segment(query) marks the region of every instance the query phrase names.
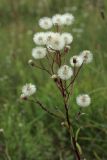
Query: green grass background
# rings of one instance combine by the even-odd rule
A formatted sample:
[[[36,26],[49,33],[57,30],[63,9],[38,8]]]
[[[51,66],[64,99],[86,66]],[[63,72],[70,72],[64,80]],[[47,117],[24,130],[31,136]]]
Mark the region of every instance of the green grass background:
[[[0,160],[73,160],[73,157],[70,152],[69,143],[69,138],[64,128],[60,126],[60,121],[51,117],[45,113],[34,104],[27,102],[21,102],[19,98],[21,91],[21,87],[26,83],[32,82],[37,85],[37,92],[36,96],[48,107],[54,110],[57,105],[61,110],[63,104],[60,96],[54,84],[46,74],[39,70],[32,69],[27,63],[31,56],[31,50],[35,45],[32,39],[34,33],[40,31],[38,24],[39,18],[43,16],[51,16],[56,13],[72,12],[75,17],[75,23],[70,27],[65,29],[73,34],[74,40],[68,57],[78,53],[84,49],[88,49],[92,51],[94,55],[94,59],[92,63],[84,67],[75,85],[74,94],[71,103],[71,117],[75,118],[75,114],[78,110],[78,107],[75,102],[76,95],[83,92],[90,93],[92,100],[92,105],[83,111],[86,113],[79,121],[74,120],[74,127],[76,132],[78,127],[81,127],[78,140],[83,150],[83,152],[87,160],[107,160],[107,18],[107,1],[93,0],[0,0],[0,129],[4,129],[4,132],[0,132]],[[101,12],[104,10],[105,20],[101,16]]]

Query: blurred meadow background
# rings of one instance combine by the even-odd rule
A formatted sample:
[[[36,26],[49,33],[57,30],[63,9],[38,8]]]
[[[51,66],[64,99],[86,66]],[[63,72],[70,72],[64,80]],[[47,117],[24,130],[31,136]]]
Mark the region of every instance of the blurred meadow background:
[[[50,17],[55,14],[69,12],[75,16],[75,23],[70,27],[65,29],[73,34],[74,40],[68,57],[80,53],[83,49],[88,49],[92,51],[94,55],[94,61],[83,69],[75,85],[74,96],[72,100],[73,113],[72,111],[71,114],[72,118],[77,111],[78,107],[75,102],[76,95],[83,92],[89,93],[92,98],[92,103],[90,107],[84,109],[85,115],[78,121],[75,120],[74,126],[76,131],[78,126],[81,126],[78,140],[83,150],[83,152],[87,160],[107,160],[107,1],[99,0],[0,0],[0,160],[73,160],[70,152],[68,135],[58,120],[53,118],[48,115],[33,103],[20,101],[20,95],[22,86],[26,83],[32,82],[37,85],[37,89],[38,91],[36,95],[46,106],[52,109],[57,106],[61,108],[62,103],[59,92],[58,93],[54,84],[47,75],[47,74],[42,71],[33,69],[28,65],[28,61],[31,57],[31,53],[32,49],[35,45],[32,39],[35,32],[41,31],[38,25],[39,18],[46,16]]]

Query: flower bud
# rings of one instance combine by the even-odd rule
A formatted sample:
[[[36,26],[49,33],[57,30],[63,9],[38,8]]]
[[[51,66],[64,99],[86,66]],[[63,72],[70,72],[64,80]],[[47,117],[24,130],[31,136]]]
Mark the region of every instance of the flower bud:
[[[29,65],[34,66],[34,62],[31,58],[28,62]]]
[[[55,81],[57,81],[58,76],[55,74],[54,74],[50,77]]]
[[[21,94],[20,99],[25,100],[27,100],[27,96],[26,96],[23,94]]]
[[[4,131],[4,129],[2,128],[0,128],[0,133],[3,133]]]
[[[70,46],[68,44],[66,47],[65,45],[64,52],[67,53],[68,53],[69,49],[70,51]]]

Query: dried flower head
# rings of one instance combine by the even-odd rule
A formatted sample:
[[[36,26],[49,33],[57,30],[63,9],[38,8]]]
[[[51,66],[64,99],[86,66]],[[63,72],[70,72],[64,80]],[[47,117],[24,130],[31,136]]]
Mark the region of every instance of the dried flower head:
[[[64,22],[63,21],[62,15],[61,14],[57,14],[52,17],[52,21],[54,25],[59,25],[59,26],[63,25]]]
[[[82,95],[79,95],[76,99],[77,104],[82,107],[86,107],[90,105],[91,103],[91,99],[89,95],[85,94],[80,94]]]
[[[76,56],[74,56],[70,58],[70,62],[71,66],[75,67],[73,66],[77,67],[80,67],[81,66],[83,62],[83,58],[80,56],[74,55]]]
[[[46,43],[46,34],[43,32],[39,32],[35,34],[34,35],[33,39],[35,43],[35,44],[40,45],[45,45]]]
[[[65,45],[67,45],[71,44],[73,40],[73,36],[69,33],[65,33],[67,32],[63,33],[62,34],[61,36],[65,43]]]
[[[91,63],[93,59],[93,53],[92,55],[91,51],[87,50],[83,50],[85,51],[82,51],[80,55],[83,59],[84,63]]]
[[[62,15],[63,19],[63,24],[66,25],[71,25],[74,21],[74,16],[70,13],[64,13],[66,14]]]
[[[54,37],[55,33],[56,32],[54,32],[48,31],[50,32],[45,32],[47,42],[48,42]]]
[[[23,99],[27,98],[32,95],[36,92],[36,86],[30,83],[25,85],[24,85],[22,89],[21,99],[22,98]]]
[[[72,68],[66,65],[61,66],[58,70],[58,77],[63,80],[67,80],[70,79],[73,74]]]
[[[32,57],[35,59],[41,59],[45,57],[47,53],[47,49],[43,47],[35,47],[37,48],[33,48],[32,51]]]
[[[51,18],[45,17],[44,17],[40,19],[39,22],[39,26],[43,29],[50,29],[52,26],[53,25],[52,22]]]
[[[53,35],[52,33],[50,37],[48,37],[47,41],[47,45],[48,47],[53,49],[54,50],[62,50],[64,48],[65,44],[65,43],[60,34],[58,33],[53,33]]]

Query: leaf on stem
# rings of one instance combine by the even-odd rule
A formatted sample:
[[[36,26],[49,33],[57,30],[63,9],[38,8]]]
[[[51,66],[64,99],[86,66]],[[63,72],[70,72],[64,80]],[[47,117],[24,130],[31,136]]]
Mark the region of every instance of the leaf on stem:
[[[78,128],[76,132],[75,139],[77,141],[79,133],[81,129],[82,128]]]
[[[80,145],[78,145],[80,144],[76,142],[76,145],[80,154],[81,156],[82,154],[82,150]]]

